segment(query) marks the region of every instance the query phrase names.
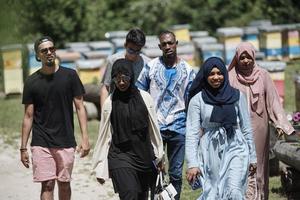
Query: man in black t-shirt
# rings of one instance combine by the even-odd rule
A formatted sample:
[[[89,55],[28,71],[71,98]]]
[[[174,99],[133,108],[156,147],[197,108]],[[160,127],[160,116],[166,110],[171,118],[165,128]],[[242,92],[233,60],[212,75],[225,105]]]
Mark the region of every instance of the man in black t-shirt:
[[[36,41],[34,47],[36,55],[36,59],[42,63],[42,68],[27,78],[24,86],[22,103],[25,105],[25,112],[22,127],[21,146],[20,150],[22,164],[29,169],[29,157],[27,149],[27,143],[32,129],[31,151],[32,155],[33,181],[41,183],[41,199],[53,199],[53,193],[56,179],[58,184],[59,200],[66,200],[71,199],[71,190],[70,183],[74,159],[76,143],[74,135],[73,110],[73,102],[75,106],[81,130],[81,142],[77,150],[81,152],[81,157],[86,156],[89,152],[90,148],[87,131],[87,126],[86,113],[83,104],[83,99],[84,89],[76,71],[57,65],[55,61],[56,57],[54,42],[50,37],[44,36]]]

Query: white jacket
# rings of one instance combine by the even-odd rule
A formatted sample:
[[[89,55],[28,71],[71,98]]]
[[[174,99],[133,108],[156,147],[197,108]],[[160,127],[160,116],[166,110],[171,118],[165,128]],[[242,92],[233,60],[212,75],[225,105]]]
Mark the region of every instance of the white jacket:
[[[112,126],[110,121],[110,117],[112,109],[111,94],[105,101],[102,108],[100,125],[98,138],[94,149],[92,161],[92,170],[96,177],[105,180],[109,179],[108,160],[108,154],[112,138]],[[151,143],[153,147],[154,153],[156,158],[155,162],[158,163],[162,160],[163,156],[163,144],[158,123],[154,105],[153,100],[149,93],[144,91],[140,90],[140,93],[144,101],[148,111],[149,123],[149,131]]]

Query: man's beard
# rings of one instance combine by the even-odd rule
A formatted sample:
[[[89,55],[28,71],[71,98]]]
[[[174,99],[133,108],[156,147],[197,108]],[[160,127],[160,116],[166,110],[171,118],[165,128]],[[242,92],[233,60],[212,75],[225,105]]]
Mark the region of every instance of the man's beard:
[[[46,66],[50,67],[54,67],[55,65],[55,60],[49,60],[46,62]]]

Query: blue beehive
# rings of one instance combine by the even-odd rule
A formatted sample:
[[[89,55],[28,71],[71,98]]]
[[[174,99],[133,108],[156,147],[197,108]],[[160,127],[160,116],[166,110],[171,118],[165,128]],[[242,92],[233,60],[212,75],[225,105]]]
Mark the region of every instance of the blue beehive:
[[[257,27],[244,27],[243,29],[243,33],[242,40],[245,41],[249,42],[254,46],[257,51],[259,51],[259,31]]]
[[[219,37],[219,41],[223,44],[224,44],[224,53],[225,63],[228,64],[230,63],[233,58],[235,54],[236,48],[242,41],[243,29],[236,27],[227,27],[223,28],[219,28],[217,29],[217,33]]]
[[[289,24],[287,25],[283,25],[282,28],[282,53],[285,58],[294,59],[299,58],[300,56],[299,36],[299,34],[300,24]]]
[[[282,27],[278,26],[268,26],[266,27],[259,27],[260,35],[260,50],[265,53],[266,59],[269,60],[281,60],[282,58],[282,34],[281,36]]]

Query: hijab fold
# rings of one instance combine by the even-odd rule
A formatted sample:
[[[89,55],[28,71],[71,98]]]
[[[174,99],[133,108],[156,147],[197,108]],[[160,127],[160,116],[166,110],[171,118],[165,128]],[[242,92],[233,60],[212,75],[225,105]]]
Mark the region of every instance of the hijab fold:
[[[244,85],[249,85],[250,89],[250,104],[251,110],[255,112],[260,116],[263,112],[264,105],[260,102],[263,97],[263,83],[262,79],[259,78],[261,73],[261,72],[255,61],[255,49],[253,45],[251,43],[247,42],[243,42],[238,45],[238,46],[236,50],[236,53],[233,59],[228,68],[228,71],[232,73],[233,75],[232,84],[235,85],[237,81]],[[253,60],[253,64],[254,65],[245,67],[240,65],[239,64],[239,59],[242,53],[244,53],[244,52],[248,53],[251,57]]]
[[[132,67],[132,63],[125,59],[118,59],[113,65],[111,74],[112,80],[119,74],[125,75],[130,77],[130,86],[126,91],[122,92],[115,85],[115,89],[112,95],[112,106],[111,121],[113,129],[113,140],[114,144],[119,145],[123,145],[131,141],[131,135],[135,133],[140,132],[148,127],[148,113],[147,108],[143,100],[139,90],[137,88],[134,83],[134,73]]]
[[[211,122],[221,123],[228,133],[230,134],[234,132],[233,126],[237,125],[237,115],[234,104],[239,100],[239,91],[231,86],[229,83],[228,72],[224,63],[220,58],[216,57],[211,57],[206,60],[195,78],[189,91],[189,100],[195,95],[202,90],[202,98],[204,102],[208,104],[213,105],[213,110],[210,119]],[[214,67],[218,68],[224,77],[224,80],[222,84],[219,88],[212,88],[209,84],[207,80],[210,73]]]

